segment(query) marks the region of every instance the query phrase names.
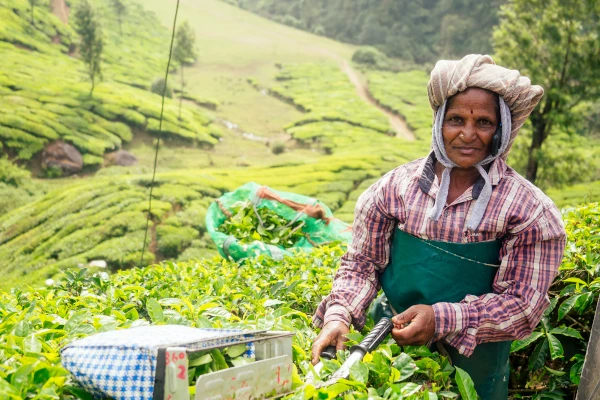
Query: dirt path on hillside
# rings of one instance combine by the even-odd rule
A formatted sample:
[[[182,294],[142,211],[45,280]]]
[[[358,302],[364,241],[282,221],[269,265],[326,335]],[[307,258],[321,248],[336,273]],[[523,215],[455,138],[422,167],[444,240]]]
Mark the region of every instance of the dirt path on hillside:
[[[396,132],[396,136],[411,140],[417,139],[404,120],[396,114],[392,112],[388,109],[380,105],[373,97],[369,91],[367,85],[360,78],[357,72],[344,60],[341,68],[347,75],[356,88],[357,92],[362,99],[377,108],[387,116],[391,125]]]
[[[63,24],[68,24],[69,12],[69,10],[65,2],[65,0],[51,0],[51,7],[53,14],[57,16]]]
[[[369,92],[367,83],[362,80],[357,72],[353,69],[345,58],[335,52],[320,46],[316,46],[312,43],[298,42],[286,35],[279,32],[275,32],[264,29],[260,29],[265,36],[276,38],[281,41],[288,42],[290,46],[301,48],[305,51],[321,53],[335,60],[343,71],[345,72],[355,87],[358,94],[363,100],[377,108],[387,116],[390,124],[396,133],[396,137],[403,138],[407,140],[416,140],[415,136],[408,126],[403,118],[395,112],[377,102]],[[231,18],[213,10],[205,10],[205,12],[216,17],[222,17]],[[256,28],[256,25],[245,21],[237,21],[241,24],[247,25],[252,28]]]

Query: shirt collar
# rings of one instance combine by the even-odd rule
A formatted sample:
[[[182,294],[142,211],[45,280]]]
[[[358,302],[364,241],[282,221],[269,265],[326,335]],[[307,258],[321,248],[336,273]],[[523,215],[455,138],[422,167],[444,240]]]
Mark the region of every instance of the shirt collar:
[[[424,158],[418,173],[420,174],[419,185],[422,191],[431,196],[435,196],[438,188],[434,183],[436,178],[434,165],[437,160],[433,151],[431,151],[428,156]],[[488,173],[492,186],[498,185],[505,173],[507,167],[506,163],[502,158],[498,157],[493,161]],[[472,193],[472,198],[477,200],[485,184],[484,178],[480,176],[479,178],[473,186]]]

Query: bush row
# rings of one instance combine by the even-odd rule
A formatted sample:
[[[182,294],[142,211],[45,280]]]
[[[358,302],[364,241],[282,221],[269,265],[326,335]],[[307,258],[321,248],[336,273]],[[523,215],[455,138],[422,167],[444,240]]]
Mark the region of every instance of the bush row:
[[[429,104],[427,90],[427,84],[429,80],[429,75],[422,71],[417,70],[396,73],[381,71],[374,71],[368,70],[367,75],[369,90],[374,98],[382,105],[402,115],[417,138],[426,140],[430,138],[431,134],[432,120],[432,111]]]
[[[307,113],[304,117],[290,125],[290,127],[301,125],[317,121],[341,121],[373,131],[373,133],[387,133],[391,131],[387,117],[374,107],[366,105],[356,92],[355,88],[346,75],[337,65],[305,63],[307,64],[292,64],[283,66],[276,78],[280,83],[270,88],[271,92],[278,96],[291,102],[301,110]]]
[[[310,347],[317,333],[311,326],[310,318],[323,297],[330,292],[334,275],[344,248],[323,247],[277,261],[262,256],[239,263],[218,259],[164,264],[118,272],[112,276],[103,272],[92,274],[85,270],[70,270],[57,282],[48,287],[31,289],[15,288],[9,294],[0,290],[0,362],[4,367],[0,372],[0,392],[10,399],[41,397],[86,398],[86,393],[77,388],[68,372],[60,365],[59,350],[72,340],[98,332],[150,324],[177,324],[202,328],[237,328],[294,331],[293,346],[295,399],[317,399],[334,398],[342,392],[351,392],[352,398],[402,398],[412,399],[453,398],[460,392],[463,398],[469,398],[465,391],[469,381],[453,370],[444,358],[421,347],[399,347],[390,339],[353,368],[349,380],[332,387],[319,389],[303,385],[310,357]],[[541,324],[528,339],[514,342],[512,346],[510,388],[525,394],[535,393],[538,398],[562,398],[573,394],[579,382],[585,349],[600,287],[597,267],[600,255],[599,242],[593,238],[599,234],[599,203],[594,203],[566,211],[564,216],[568,237],[567,249],[560,273],[551,289],[552,301]],[[325,371],[330,372],[340,367],[340,359],[328,362]],[[361,339],[362,333],[353,332],[349,335],[351,344]],[[522,380],[536,386],[524,388],[518,385]]]
[[[52,44],[58,36],[68,47],[76,43],[74,32],[70,25],[63,24],[49,11],[49,4],[41,3],[35,7],[35,27],[30,24],[30,3],[25,0],[1,0],[0,11],[8,23],[0,28],[0,49],[2,53],[3,67],[0,73],[0,141],[4,151],[22,160],[29,160],[50,141],[60,139],[72,144],[82,152],[86,165],[100,165],[102,154],[119,148],[133,137],[132,127],[158,134],[161,105],[160,98],[148,90],[154,76],[164,73],[167,54],[168,34],[153,14],[144,11],[141,5],[127,1],[128,13],[121,36],[111,2],[106,0],[95,3],[105,25],[104,81],[96,88],[93,98],[89,97],[89,86],[83,62],[66,54],[65,48]],[[182,139],[188,144],[214,147],[220,134],[219,129],[211,124],[212,118],[196,107],[184,106],[179,119],[178,103],[167,99],[162,130],[166,136]],[[216,107],[216,103],[205,100],[206,105]],[[76,0],[69,5],[76,7]]]
[[[51,277],[68,267],[87,264],[96,259],[106,260],[112,270],[138,265],[140,261],[148,207],[148,197],[151,175],[120,175],[100,176],[78,181],[70,181],[68,187],[52,192],[37,200],[0,217],[0,259],[4,259],[0,271],[5,278],[0,286],[6,287],[18,282],[35,282]],[[144,262],[166,259],[188,259],[193,256],[215,254],[212,242],[205,236],[204,219],[209,204],[223,193],[251,180],[281,190],[290,191],[318,198],[335,210],[345,206],[346,213],[340,216],[347,221],[352,222],[354,199],[349,199],[366,179],[372,181],[400,162],[400,158],[389,158],[385,160],[380,156],[361,155],[353,157],[332,156],[320,163],[290,166],[201,171],[188,170],[158,173],[153,191],[152,214]]]

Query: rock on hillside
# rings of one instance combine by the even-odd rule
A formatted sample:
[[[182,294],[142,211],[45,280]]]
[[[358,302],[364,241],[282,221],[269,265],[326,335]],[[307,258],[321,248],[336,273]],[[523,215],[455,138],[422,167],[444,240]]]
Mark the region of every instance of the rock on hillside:
[[[131,166],[137,164],[137,158],[131,153],[125,150],[120,150],[105,154],[104,158],[105,162],[105,166]]]
[[[55,141],[45,147],[42,153],[42,168],[46,170],[59,169],[62,176],[74,174],[81,171],[83,167],[83,158],[80,152],[73,146],[62,141]]]

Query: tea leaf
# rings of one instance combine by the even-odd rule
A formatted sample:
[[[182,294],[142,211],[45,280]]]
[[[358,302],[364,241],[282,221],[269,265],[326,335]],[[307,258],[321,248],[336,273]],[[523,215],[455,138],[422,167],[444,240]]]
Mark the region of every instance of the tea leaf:
[[[474,384],[471,378],[465,371],[458,367],[456,367],[456,380],[459,391],[461,395],[463,400],[477,400],[477,395]]]
[[[560,358],[564,356],[564,351],[562,345],[556,336],[552,335],[551,333],[547,333],[547,337],[549,345],[550,353],[552,359]]]
[[[164,314],[161,306],[158,302],[158,301],[153,298],[150,298],[146,303],[146,307],[149,315],[153,322],[157,323],[158,322],[164,322]]]
[[[558,316],[557,321],[560,321],[571,310],[581,295],[579,294],[570,297],[561,304],[558,311]]]
[[[530,370],[535,371],[539,369],[544,365],[549,349],[548,338],[546,337],[542,341],[538,343],[529,359],[528,365]]]
[[[573,364],[570,370],[570,381],[579,386],[581,374],[583,369],[584,362],[585,361],[581,360]]]
[[[583,340],[583,338],[580,333],[576,330],[572,328],[566,327],[561,327],[559,328],[553,328],[549,333],[556,335],[560,335],[567,336],[580,339]]]
[[[515,352],[527,347],[532,343],[536,341],[539,337],[543,336],[543,332],[534,331],[531,335],[524,339],[514,341],[511,343],[510,352]]]
[[[398,381],[402,381],[410,377],[417,371],[417,367],[415,363],[411,357],[404,353],[401,353],[396,359],[393,364],[394,368],[398,369],[400,373],[400,377]]]
[[[40,341],[36,338],[35,334],[31,334],[24,339],[24,348],[26,352],[39,353],[42,349],[42,345]]]
[[[227,348],[226,352],[229,357],[234,358],[238,357],[246,352],[246,344],[237,344],[239,345],[232,346]]]
[[[369,368],[362,362],[358,361],[351,366],[350,371],[350,377],[351,379],[361,383],[367,383],[369,374]]]

